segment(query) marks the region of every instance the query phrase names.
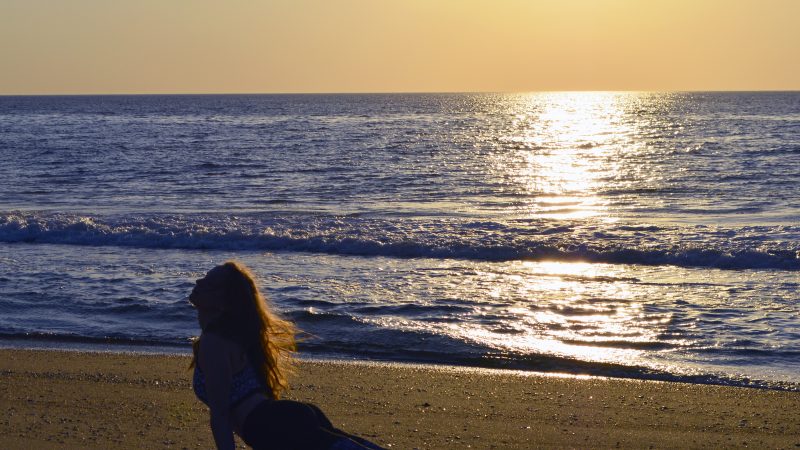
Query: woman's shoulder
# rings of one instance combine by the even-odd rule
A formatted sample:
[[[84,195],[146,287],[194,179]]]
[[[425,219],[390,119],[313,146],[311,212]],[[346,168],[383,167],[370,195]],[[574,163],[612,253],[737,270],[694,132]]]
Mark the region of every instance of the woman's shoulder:
[[[231,339],[215,332],[203,332],[199,339],[199,347],[198,352],[200,355],[201,359],[212,360],[218,360],[224,358],[233,362],[240,360],[245,350],[237,343]]]
[[[238,345],[234,340],[216,331],[202,331],[199,339],[201,343],[212,343],[212,345],[229,345],[231,346]]]

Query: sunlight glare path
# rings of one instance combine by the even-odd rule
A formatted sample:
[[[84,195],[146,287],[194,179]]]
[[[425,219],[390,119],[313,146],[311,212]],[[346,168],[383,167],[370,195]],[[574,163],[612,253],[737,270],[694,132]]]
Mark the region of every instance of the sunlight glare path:
[[[626,106],[638,95],[629,93],[581,92],[530,94],[527,102],[521,102],[511,128],[513,132],[504,138],[505,142],[513,144],[514,152],[495,165],[507,168],[529,199],[524,208],[531,216],[559,219],[576,219],[599,216],[614,220],[606,202],[599,194],[605,180],[611,180],[619,175],[620,155],[637,148],[626,139],[635,132],[635,124],[627,118]]]

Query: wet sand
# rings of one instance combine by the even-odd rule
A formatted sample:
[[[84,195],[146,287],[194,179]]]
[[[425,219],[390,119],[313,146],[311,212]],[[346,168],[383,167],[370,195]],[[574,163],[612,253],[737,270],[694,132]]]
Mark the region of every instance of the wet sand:
[[[339,362],[302,362],[289,398],[313,402],[325,411],[336,426],[393,449],[470,448],[773,448],[800,449],[800,393],[675,383],[593,378],[557,377],[512,372],[443,367]],[[193,397],[187,356],[144,355],[27,350],[0,350],[0,448],[214,448],[205,407]]]

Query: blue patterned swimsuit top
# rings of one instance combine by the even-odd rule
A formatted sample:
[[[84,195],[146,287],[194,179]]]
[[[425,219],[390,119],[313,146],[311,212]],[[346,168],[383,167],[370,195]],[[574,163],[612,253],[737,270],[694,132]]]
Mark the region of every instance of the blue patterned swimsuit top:
[[[230,398],[230,406],[232,409],[254,392],[266,392],[259,379],[258,375],[250,363],[247,363],[245,368],[233,375],[231,383]],[[195,365],[193,380],[193,386],[196,397],[208,406],[208,398],[205,383],[205,379],[204,375],[197,365]]]

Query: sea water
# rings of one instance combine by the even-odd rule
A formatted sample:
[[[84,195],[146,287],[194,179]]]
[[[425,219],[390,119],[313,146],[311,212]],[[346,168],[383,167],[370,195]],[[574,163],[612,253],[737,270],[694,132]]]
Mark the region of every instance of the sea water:
[[[770,93],[556,93],[500,94],[82,96],[0,97],[0,345],[57,347],[72,344],[185,351],[199,330],[187,297],[195,279],[227,258],[243,261],[259,275],[260,285],[277,309],[302,329],[301,353],[310,356],[417,362],[799,389],[800,369],[800,92]]]

